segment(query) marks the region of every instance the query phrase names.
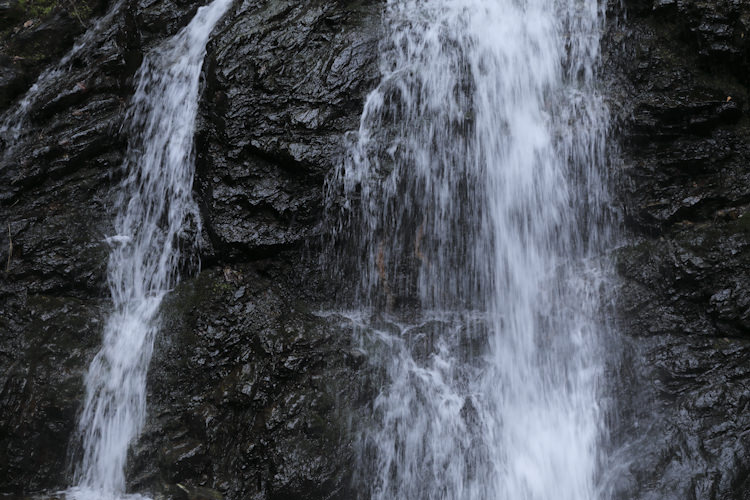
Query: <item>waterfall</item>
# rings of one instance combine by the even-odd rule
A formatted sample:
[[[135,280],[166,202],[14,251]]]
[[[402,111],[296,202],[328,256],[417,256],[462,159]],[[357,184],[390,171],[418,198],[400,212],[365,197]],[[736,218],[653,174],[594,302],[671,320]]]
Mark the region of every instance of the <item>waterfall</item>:
[[[328,185],[330,207],[341,207],[330,231],[336,240],[330,255],[334,270],[361,276],[351,293],[339,301],[359,328],[358,338],[381,388],[373,401],[370,421],[361,425],[359,477],[373,499],[435,499],[582,500],[607,497],[602,482],[604,428],[604,344],[612,334],[602,313],[610,271],[604,254],[612,238],[607,213],[607,110],[597,89],[596,72],[605,4],[594,0],[388,0],[385,15],[386,34],[381,49],[381,82],[367,99],[360,126],[346,158]]]
[[[200,8],[190,24],[173,37],[147,54],[136,76],[137,85],[128,116],[129,145],[123,167],[126,173],[119,190],[115,228],[116,234],[108,239],[112,247],[108,264],[108,282],[114,307],[104,327],[102,347],[91,363],[85,380],[86,396],[78,427],[82,440],[82,458],[75,472],[76,487],[68,493],[73,498],[119,498],[125,490],[125,468],[129,445],[138,435],[145,420],[146,376],[158,327],[158,313],[163,298],[175,284],[182,248],[193,246],[200,231],[200,219],[192,194],[194,170],[193,139],[198,104],[200,75],[210,34],[233,0],[214,0],[211,4]]]

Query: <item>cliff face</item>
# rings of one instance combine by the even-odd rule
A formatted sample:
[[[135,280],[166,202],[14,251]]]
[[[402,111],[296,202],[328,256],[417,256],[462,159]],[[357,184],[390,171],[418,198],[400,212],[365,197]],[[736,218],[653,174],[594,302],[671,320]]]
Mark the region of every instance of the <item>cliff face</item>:
[[[750,465],[750,413],[746,412],[750,397],[750,288],[750,122],[747,115],[750,79],[750,6],[744,1],[625,1],[625,11],[613,16],[607,41],[606,71],[613,79],[613,100],[620,122],[619,139],[623,155],[617,174],[628,244],[617,253],[618,267],[623,282],[619,300],[621,323],[627,342],[623,384],[629,388],[621,406],[632,427],[616,438],[633,442],[626,453],[631,461],[622,479],[639,498],[678,499],[746,498]]]
[[[149,421],[131,459],[130,482],[134,488],[183,495],[177,484],[221,490],[229,498],[354,498],[349,479],[353,459],[348,421],[368,401],[359,352],[352,348],[349,327],[340,319],[313,314],[327,298],[315,263],[324,178],[342,155],[342,135],[357,128],[364,97],[376,80],[381,1],[239,1],[215,32],[206,59],[197,145],[196,191],[205,224],[200,271],[186,263],[183,280],[165,306],[164,323],[149,374]],[[750,465],[749,394],[750,260],[750,128],[746,113],[750,67],[750,5],[735,1],[632,1],[611,3],[603,71],[615,119],[621,160],[612,164],[627,236],[615,255],[622,280],[617,306],[624,339],[612,446],[620,448],[616,487],[625,499],[743,498]],[[105,279],[113,200],[126,143],[120,132],[136,71],[145,51],[187,23],[200,3],[187,0],[135,0],[122,2],[111,22],[38,97],[29,112],[20,147],[3,157],[0,167],[0,447],[0,494],[58,489],[67,485],[67,456],[83,394],[82,376],[98,346],[108,303]],[[27,18],[8,16],[3,20],[0,105],[12,107],[42,69],[62,57],[90,21],[54,10],[25,27]],[[40,47],[37,58],[14,59],[30,39]],[[116,2],[89,3],[91,17],[104,14]]]
[[[248,1],[237,5],[215,32],[206,61],[199,131],[196,191],[205,222],[200,272],[186,263],[185,278],[165,306],[164,328],[149,373],[149,420],[143,437],[134,449],[129,476],[133,487],[182,495],[176,484],[212,486],[232,498],[352,498],[346,491],[352,458],[347,422],[363,385],[355,379],[362,357],[350,347],[351,334],[339,320],[313,315],[319,306],[313,264],[305,263],[304,242],[313,241],[322,210],[322,180],[341,155],[341,135],[357,126],[363,99],[377,75],[377,45],[381,4],[377,2],[321,2]],[[44,88],[29,111],[20,147],[5,156],[0,167],[0,219],[3,223],[3,269],[0,291],[0,492],[17,493],[59,489],[67,485],[73,436],[83,394],[82,376],[98,347],[107,306],[106,267],[113,201],[127,139],[120,134],[135,73],[146,50],[187,23],[200,3],[165,1],[124,1],[109,24],[73,60],[70,68]],[[22,36],[49,41],[57,35],[34,30],[76,27],[64,12],[55,11],[43,20],[8,27],[3,72],[23,74],[3,87],[9,101],[17,99],[44,67],[63,55],[73,39],[63,38],[53,54],[21,69],[12,57]],[[100,16],[115,5],[100,5]]]
[[[197,187],[205,228],[202,272],[184,283],[172,299],[149,381],[152,420],[135,454],[133,476],[136,486],[151,487],[156,477],[167,484],[182,482],[211,485],[232,498],[353,498],[349,476],[353,460],[349,424],[363,388],[356,374],[362,356],[350,345],[354,335],[341,319],[316,316],[320,301],[315,261],[306,260],[305,242],[315,243],[321,215],[324,177],[341,157],[343,133],[356,128],[364,99],[375,77],[380,4],[376,2],[293,1],[247,2],[237,7],[214,36],[206,62],[201,124],[197,139]]]

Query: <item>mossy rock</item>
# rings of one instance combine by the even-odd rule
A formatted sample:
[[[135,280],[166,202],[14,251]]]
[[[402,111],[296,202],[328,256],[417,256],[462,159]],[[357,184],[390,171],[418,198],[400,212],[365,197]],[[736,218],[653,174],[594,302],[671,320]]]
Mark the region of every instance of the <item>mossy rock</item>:
[[[15,21],[22,19],[26,22],[27,20],[47,18],[56,9],[66,10],[70,16],[78,19],[82,22],[90,18],[95,10],[96,1],[76,0],[15,0],[7,2],[8,17]]]

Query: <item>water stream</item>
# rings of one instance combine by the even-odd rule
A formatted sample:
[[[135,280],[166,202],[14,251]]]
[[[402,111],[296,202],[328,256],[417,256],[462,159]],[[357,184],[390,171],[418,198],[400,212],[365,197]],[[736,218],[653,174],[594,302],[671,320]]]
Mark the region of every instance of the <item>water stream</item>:
[[[196,235],[200,234],[200,219],[192,194],[194,172],[193,141],[198,104],[200,76],[208,40],[213,28],[231,5],[232,0],[214,0],[211,4],[200,8],[188,26],[147,54],[136,76],[137,85],[128,116],[129,145],[123,167],[126,174],[119,189],[114,235],[108,239],[112,247],[108,265],[108,280],[113,306],[104,329],[102,347],[91,363],[86,378],[86,397],[78,428],[82,442],[82,457],[75,471],[76,487],[68,492],[69,496],[79,499],[121,498],[125,490],[125,469],[129,446],[143,428],[146,405],[146,376],[159,324],[159,309],[163,299],[176,282],[181,255],[196,243]]]
[[[381,47],[381,83],[368,97],[358,133],[346,159],[329,186],[329,201],[343,209],[332,229],[339,250],[330,257],[335,267],[360,276],[355,292],[339,301],[358,325],[359,339],[381,384],[368,422],[362,425],[360,475],[373,499],[444,499],[583,500],[607,497],[602,468],[605,447],[604,344],[612,334],[602,313],[611,273],[603,255],[612,239],[607,214],[607,111],[595,81],[605,6],[596,0],[389,0],[385,11],[386,38]]]

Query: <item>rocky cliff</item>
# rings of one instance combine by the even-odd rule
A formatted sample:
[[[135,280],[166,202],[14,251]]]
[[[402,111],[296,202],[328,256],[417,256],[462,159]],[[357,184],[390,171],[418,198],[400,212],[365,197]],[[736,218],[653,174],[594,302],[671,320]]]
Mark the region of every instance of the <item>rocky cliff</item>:
[[[343,133],[356,129],[364,97],[376,80],[381,1],[238,1],[212,37],[204,69],[195,189],[205,224],[201,254],[185,261],[184,277],[165,307],[164,324],[149,375],[149,419],[143,436],[134,447],[129,476],[133,488],[174,497],[211,497],[219,492],[229,499],[353,498],[350,422],[367,400],[360,353],[351,345],[350,327],[340,318],[316,314],[328,297],[316,263],[324,178],[341,157]],[[612,167],[625,234],[615,256],[621,281],[617,304],[624,345],[612,349],[621,357],[611,443],[619,465],[611,482],[622,499],[744,499],[750,488],[749,342],[750,272],[750,128],[746,112],[749,94],[750,5],[739,1],[631,0],[611,3],[602,72],[615,121],[616,152]],[[107,305],[105,275],[113,203],[126,142],[120,131],[136,71],[145,52],[187,23],[200,3],[189,0],[130,0],[75,3],[80,9],[54,7],[30,10],[15,2],[0,3],[0,106],[12,110],[43,69],[54,66],[97,18],[116,8],[115,15],[39,94],[26,115],[20,146],[2,156],[0,183],[0,492],[17,495],[66,487],[85,370],[98,345]]]
[[[350,347],[351,336],[339,319],[316,316],[321,300],[305,243],[315,241],[322,210],[322,181],[341,155],[343,133],[356,128],[364,97],[377,75],[377,48],[380,6],[377,2],[324,1],[239,1],[214,34],[204,69],[196,186],[205,226],[199,267],[186,263],[185,278],[165,308],[164,326],[149,376],[149,420],[141,441],[134,447],[129,476],[134,488],[177,497],[214,494],[219,489],[227,498],[349,498],[351,451],[348,420],[363,388],[356,375],[362,356]],[[0,288],[0,493],[17,494],[60,489],[69,482],[70,449],[75,454],[75,425],[83,394],[82,376],[97,349],[107,305],[105,276],[114,189],[117,185],[126,142],[120,131],[136,71],[145,52],[188,22],[199,2],[158,0],[102,3],[92,7],[92,18],[116,8],[114,17],[41,91],[28,112],[19,147],[5,154],[0,169],[0,212],[3,223],[3,270]],[[43,68],[54,64],[93,20],[79,21],[63,8],[54,8],[42,18],[27,19],[18,13],[5,19],[2,91],[6,108],[19,99]],[[31,64],[20,49],[33,39],[42,55]]]
[[[625,388],[620,417],[627,425],[615,439],[629,444],[623,452],[628,461],[619,479],[632,497],[648,499],[745,499],[750,488],[750,423],[748,382],[750,378],[750,290],[750,124],[747,113],[750,84],[750,4],[743,1],[714,1],[657,0],[624,2],[624,9],[613,9],[606,46],[606,73],[611,78],[613,107],[618,117],[621,163],[614,165],[628,243],[616,253],[622,285],[618,306],[626,344],[622,375]]]

